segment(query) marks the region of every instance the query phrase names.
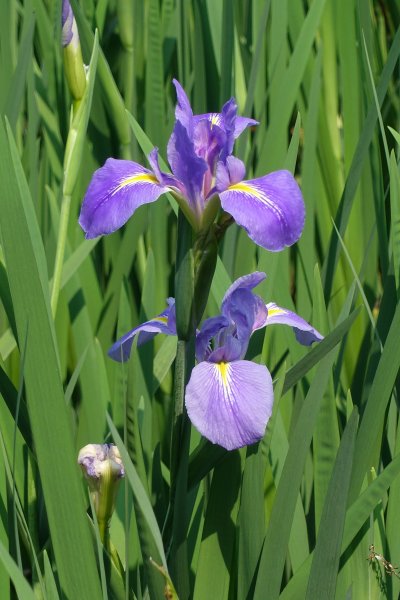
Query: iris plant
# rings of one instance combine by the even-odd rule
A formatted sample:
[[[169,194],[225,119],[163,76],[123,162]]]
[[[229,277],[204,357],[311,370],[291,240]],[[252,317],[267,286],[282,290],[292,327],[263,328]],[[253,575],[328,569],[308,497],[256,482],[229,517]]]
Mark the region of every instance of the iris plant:
[[[220,315],[205,320],[196,336],[196,356],[198,364],[194,368],[185,391],[185,401],[188,414],[192,422],[204,437],[228,450],[254,443],[263,437],[273,407],[273,389],[271,376],[266,366],[244,360],[251,335],[256,330],[272,324],[283,324],[292,326],[297,339],[302,345],[309,345],[322,339],[322,335],[308,323],[296,314],[271,302],[267,304],[251,290],[267,277],[264,272],[256,272],[237,279],[228,289],[222,302]],[[161,333],[176,335],[174,299],[168,299],[168,308],[155,318],[135,328],[116,342],[108,353],[114,360],[123,361],[128,360],[134,337],[138,335],[138,345]]]
[[[188,99],[181,85],[174,79],[177,96],[176,117],[174,129],[168,143],[167,154],[172,173],[166,173],[159,170],[158,149],[154,148],[148,157],[151,170],[135,162],[109,158],[103,166],[95,172],[85,195],[79,221],[88,238],[111,233],[121,227],[133,214],[139,206],[153,202],[166,192],[172,193],[195,231],[206,229],[214,220],[220,207],[232,216],[236,223],[244,228],[255,243],[269,250],[278,251],[297,242],[303,229],[305,212],[302,194],[292,174],[285,170],[280,170],[256,179],[245,180],[245,167],[242,161],[232,155],[235,139],[249,126],[258,124],[253,119],[237,116],[237,104],[233,98],[226,102],[220,113],[194,115]]]

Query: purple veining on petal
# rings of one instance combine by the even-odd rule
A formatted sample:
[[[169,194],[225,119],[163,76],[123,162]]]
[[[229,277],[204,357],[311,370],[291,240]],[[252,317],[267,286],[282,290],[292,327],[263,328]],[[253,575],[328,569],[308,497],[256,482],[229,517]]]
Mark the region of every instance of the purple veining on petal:
[[[149,170],[134,162],[123,160],[116,160],[111,158],[106,161],[105,165],[96,171],[93,176],[85,195],[80,213],[79,222],[86,234],[86,238],[93,238],[103,234],[108,234],[120,228],[132,215],[139,206],[153,202],[161,195],[170,189],[158,183],[156,176]]]
[[[274,172],[260,178],[232,184],[229,188],[220,193],[221,204],[224,210],[231,214],[237,223],[245,229],[252,240],[259,245],[271,251],[278,251],[296,242],[299,238],[304,227],[305,213],[304,203],[300,189],[295,179],[289,171],[282,170]]]
[[[223,161],[232,153],[235,140],[235,126],[237,115],[237,105],[235,100],[236,99],[232,98],[225,103],[223,107],[221,112],[223,123],[223,128],[226,134],[226,144],[222,151],[221,156],[221,160]]]
[[[246,128],[250,126],[255,126],[259,124],[259,122],[253,119],[245,117],[240,116],[236,116],[234,127],[234,138],[237,139]],[[193,120],[194,124],[195,124],[202,120],[207,120],[211,121],[214,125],[218,125],[219,127],[223,127],[223,119],[221,113],[202,113],[204,114],[193,115]]]
[[[189,382],[186,388],[185,402],[189,417],[201,434],[213,443],[218,444],[228,450],[232,450],[258,441],[263,437],[267,423],[272,412],[273,400],[273,389],[271,377],[266,367],[247,361],[234,361],[236,362],[218,364],[207,362],[202,362],[193,369]]]
[[[217,164],[223,149],[226,145],[226,134],[220,127],[214,126],[207,120],[202,120],[195,125],[194,130],[194,135],[193,140],[195,153],[205,160],[208,168],[204,175],[202,192],[203,198],[207,198],[212,186]]]
[[[184,186],[186,198],[195,215],[200,216],[204,207],[204,199],[202,194],[203,182],[203,177],[207,170],[207,163],[195,153],[193,142],[188,136],[187,131],[180,121],[176,121],[173,133],[169,139],[167,152],[169,162],[174,176],[177,177]]]

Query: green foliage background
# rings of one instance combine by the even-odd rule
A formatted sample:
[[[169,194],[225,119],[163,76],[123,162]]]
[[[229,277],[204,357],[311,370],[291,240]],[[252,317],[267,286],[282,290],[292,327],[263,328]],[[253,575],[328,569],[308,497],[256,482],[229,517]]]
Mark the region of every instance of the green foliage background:
[[[70,0],[78,25],[85,64],[92,60],[89,81],[95,86],[77,130],[85,136],[82,158],[72,167],[64,162],[72,103],[65,80],[60,35],[61,0],[0,0],[0,231],[0,599],[163,598],[165,580],[148,558],[168,568],[180,599],[260,599],[399,598],[400,578],[384,569],[380,555],[395,565],[400,563],[400,439],[397,376],[400,364],[400,294],[399,57],[400,51],[399,4],[393,0]],[[248,178],[286,167],[296,174],[305,198],[307,217],[303,236],[295,247],[274,255],[254,246],[243,231],[232,225],[223,240],[205,316],[217,315],[222,296],[234,278],[258,269],[269,275],[257,292],[267,300],[295,310],[326,335],[325,341],[310,350],[298,346],[289,328],[270,328],[253,337],[247,356],[268,366],[274,376],[275,408],[264,439],[254,446],[229,453],[207,443],[192,428],[187,486],[179,490],[173,521],[169,504],[173,376],[176,340],[161,337],[134,352],[127,366],[110,362],[105,353],[118,336],[164,309],[166,296],[173,295],[177,229],[176,206],[170,197],[141,208],[122,230],[102,239],[85,241],[77,222],[80,204],[91,175],[109,156],[129,158],[146,164],[145,156],[155,144],[164,158],[174,119],[173,76],[185,86],[196,113],[215,111],[233,94],[241,114],[258,119],[260,126],[241,135],[234,153],[246,162]],[[127,472],[111,525],[111,538],[125,568],[122,577],[102,548],[86,510],[90,502],[75,459],[82,445],[113,440],[120,446]],[[53,320],[50,299],[65,178],[75,167],[78,177],[73,189],[57,312]]]

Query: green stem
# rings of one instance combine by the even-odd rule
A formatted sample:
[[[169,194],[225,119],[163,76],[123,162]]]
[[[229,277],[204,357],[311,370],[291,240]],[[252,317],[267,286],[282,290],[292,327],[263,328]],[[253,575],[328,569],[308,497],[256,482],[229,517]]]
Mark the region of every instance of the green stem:
[[[56,314],[61,282],[61,278],[65,252],[66,241],[70,210],[71,200],[71,195],[64,195],[62,200],[59,226],[57,244],[55,263],[51,296],[51,307],[53,318]]]
[[[117,551],[114,545],[111,540],[109,529],[110,525],[110,520],[100,519],[98,523],[100,538],[104,548],[110,557],[115,567],[118,571],[123,581],[124,580],[125,574],[124,569]]]
[[[171,442],[171,503],[173,508],[175,499],[176,483],[178,472],[183,459],[181,446],[184,433],[184,427],[187,417],[184,410],[184,399],[187,368],[187,342],[183,340],[178,340],[176,357],[175,362],[175,373],[174,414]]]
[[[196,328],[205,308],[216,263],[218,243],[213,228],[197,233],[195,240],[189,223],[181,210],[178,217],[178,235],[175,279],[176,315],[176,325],[178,337],[177,353],[175,363],[174,414],[172,433],[170,471],[171,475],[170,502],[167,522],[164,530],[168,540],[171,534],[169,563],[174,584],[181,600],[186,600],[190,594],[189,571],[187,549],[188,518],[187,509],[187,491],[191,425],[187,416],[184,404],[185,388],[195,363],[195,344]]]
[[[187,487],[190,435],[190,424],[184,406],[185,385],[188,377],[189,365],[193,367],[194,359],[193,352],[194,344],[182,340],[178,340],[175,368],[174,422],[172,431],[171,454],[171,486],[170,513],[172,528],[172,536],[170,556],[170,565],[172,577],[180,599],[185,600],[189,597],[190,588],[187,546],[187,528],[188,524],[187,505]]]

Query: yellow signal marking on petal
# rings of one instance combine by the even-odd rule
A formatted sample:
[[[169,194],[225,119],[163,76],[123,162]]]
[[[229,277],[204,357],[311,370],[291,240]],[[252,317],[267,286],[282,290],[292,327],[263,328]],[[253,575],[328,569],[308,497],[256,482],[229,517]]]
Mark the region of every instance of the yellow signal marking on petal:
[[[280,207],[273,201],[261,190],[256,187],[245,182],[240,182],[235,184],[230,185],[227,189],[227,191],[234,191],[241,192],[256,198],[260,201],[272,211],[279,219],[287,224],[285,216]]]
[[[284,310],[279,308],[270,308],[272,309],[268,309],[268,317],[272,316],[276,316],[283,315],[287,314],[287,311]]]
[[[159,321],[165,323],[167,323],[168,319],[167,317],[159,316],[161,317],[156,317],[151,320],[155,321]]]
[[[253,195],[254,196],[261,200],[265,200],[267,199],[265,195],[261,191],[254,187],[243,182],[239,182],[228,187],[227,189],[230,191],[238,191]]]
[[[224,385],[227,385],[227,375],[229,368],[229,367],[228,363],[224,362],[220,362],[222,363],[217,363],[216,365],[219,370],[222,380]]]
[[[133,176],[123,179],[120,183],[115,189],[113,193],[117,193],[122,189],[128,186],[133,185],[137,183],[143,182],[150,183],[154,183],[158,184],[159,183],[156,177],[152,174],[143,173],[143,174]]]
[[[213,113],[211,116],[210,120],[211,124],[211,128],[215,125],[219,125],[220,123],[220,115],[217,113]]]

